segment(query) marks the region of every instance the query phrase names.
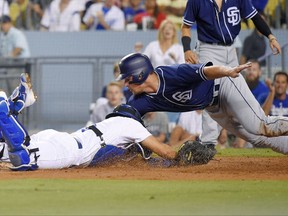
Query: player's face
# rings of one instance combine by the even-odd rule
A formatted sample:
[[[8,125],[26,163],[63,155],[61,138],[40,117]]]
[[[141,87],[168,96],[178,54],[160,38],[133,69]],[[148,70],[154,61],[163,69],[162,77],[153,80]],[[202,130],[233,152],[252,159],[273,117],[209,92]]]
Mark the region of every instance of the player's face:
[[[259,65],[260,64],[256,63],[253,62],[250,68],[247,68],[246,73],[246,80],[249,81],[254,81],[258,80],[261,74],[261,70]]]
[[[128,77],[127,77],[124,82],[125,86],[128,87],[129,90],[135,95],[142,93],[143,93],[143,88],[141,83],[141,85],[137,84],[130,83],[132,80],[132,76]]]
[[[274,84],[275,86],[275,91],[277,95],[281,95],[286,94],[287,86],[288,85],[287,81],[286,76],[282,75],[277,75],[275,78]]]

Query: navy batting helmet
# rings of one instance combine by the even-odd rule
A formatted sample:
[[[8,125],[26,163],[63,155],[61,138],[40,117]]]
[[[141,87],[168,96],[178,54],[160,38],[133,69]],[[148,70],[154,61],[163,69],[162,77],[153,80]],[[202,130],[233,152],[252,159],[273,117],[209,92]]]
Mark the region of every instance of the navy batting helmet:
[[[140,53],[134,53],[127,55],[121,59],[120,64],[119,62],[120,73],[119,78],[118,76],[117,80],[127,79],[125,78],[132,76],[132,81],[128,82],[131,84],[142,84],[147,78],[150,72],[154,71],[154,69],[151,63],[149,58],[145,55]]]
[[[121,104],[114,108],[113,112],[107,115],[106,118],[106,119],[111,117],[120,116],[132,118],[137,121],[144,125],[144,123],[139,112],[133,107],[129,105],[125,104]]]

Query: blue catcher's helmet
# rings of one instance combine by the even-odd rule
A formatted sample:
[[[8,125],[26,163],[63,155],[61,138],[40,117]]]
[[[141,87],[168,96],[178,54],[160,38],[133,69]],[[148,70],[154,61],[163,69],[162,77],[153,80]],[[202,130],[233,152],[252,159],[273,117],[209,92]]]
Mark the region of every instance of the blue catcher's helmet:
[[[117,80],[122,80],[132,76],[132,81],[129,82],[129,84],[142,84],[147,78],[150,72],[154,71],[154,69],[149,58],[145,55],[140,53],[134,53],[127,55],[122,58],[119,64],[120,72],[120,74]]]
[[[106,118],[106,119],[111,117],[120,116],[132,118],[137,121],[141,123],[144,127],[144,123],[139,112],[133,107],[127,104],[121,104],[114,108],[113,112],[107,115]]]

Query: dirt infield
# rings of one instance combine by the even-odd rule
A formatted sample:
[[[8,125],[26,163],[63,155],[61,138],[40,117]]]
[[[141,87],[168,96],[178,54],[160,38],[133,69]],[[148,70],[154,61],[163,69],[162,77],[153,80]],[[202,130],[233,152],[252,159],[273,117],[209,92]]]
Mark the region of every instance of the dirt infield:
[[[125,162],[123,161],[116,164],[103,167],[77,168],[64,169],[60,170],[39,170],[31,172],[13,172],[8,169],[6,164],[1,163],[0,179],[43,178],[80,179],[136,179],[159,180],[225,180],[232,179],[245,180],[249,179],[254,180],[288,180],[288,157],[267,157],[263,158],[253,157],[217,157],[217,160],[213,160],[209,164],[198,166],[178,167],[166,168],[152,167],[139,158],[137,158],[129,162]]]

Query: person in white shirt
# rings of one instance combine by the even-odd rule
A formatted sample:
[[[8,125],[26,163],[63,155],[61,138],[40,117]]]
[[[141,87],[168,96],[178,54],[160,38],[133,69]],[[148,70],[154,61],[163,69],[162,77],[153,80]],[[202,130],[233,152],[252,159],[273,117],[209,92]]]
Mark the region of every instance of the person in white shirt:
[[[100,122],[104,120],[107,114],[111,113],[115,107],[121,104],[123,100],[123,96],[124,98],[122,87],[120,83],[118,82],[112,82],[107,85],[106,94],[106,96],[107,100],[94,108],[90,120],[92,124]]]
[[[83,21],[86,25],[88,29],[93,30],[124,30],[125,28],[125,19],[123,11],[118,7],[114,5],[115,1],[116,0],[105,0],[104,2],[96,3],[92,4],[89,8],[85,14],[84,18],[83,16]]]
[[[195,140],[201,135],[202,131],[202,111],[200,110],[195,110],[197,111],[184,112],[180,114],[178,122],[171,132],[170,136],[169,143],[172,146],[178,146],[188,140]]]
[[[10,11],[8,1],[4,0],[0,0],[0,17],[4,15],[9,15]]]
[[[41,31],[52,31],[50,32],[58,31],[63,32],[76,31],[80,31],[80,26],[81,22],[80,13],[81,7],[79,7],[79,5],[77,1],[73,0],[53,0],[50,5],[45,11],[43,16],[41,20]]]
[[[158,39],[155,41],[150,42],[147,46],[144,51],[144,54],[148,56],[149,57],[154,68],[161,65],[167,65],[185,63],[183,51],[183,47],[178,42],[177,33],[176,28],[174,23],[168,20],[164,20],[161,24],[158,31]]]

